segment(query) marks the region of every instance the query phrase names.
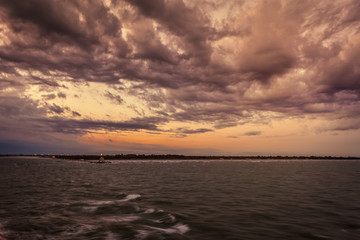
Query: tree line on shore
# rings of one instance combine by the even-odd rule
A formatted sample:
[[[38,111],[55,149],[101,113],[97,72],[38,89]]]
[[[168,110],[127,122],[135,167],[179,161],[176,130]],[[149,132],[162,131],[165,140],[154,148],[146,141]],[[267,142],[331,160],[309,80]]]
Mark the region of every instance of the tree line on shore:
[[[274,156],[264,156],[260,155],[256,156],[218,156],[220,155],[212,156],[197,156],[199,155],[192,156],[188,155],[166,154],[148,154],[150,155],[142,154],[116,154],[114,155],[102,155],[107,160],[220,160],[244,160],[251,159],[255,160],[258,159],[278,160],[297,159],[301,160],[320,159],[347,159],[360,160],[360,157],[348,156],[349,157],[329,156],[284,156],[280,155]],[[44,154],[42,155],[15,155],[18,156],[37,156],[55,158],[61,159],[78,160],[95,160],[99,159],[100,155],[70,155],[66,154],[56,155]],[[0,155],[1,156],[16,156],[14,155],[8,154],[6,155]]]

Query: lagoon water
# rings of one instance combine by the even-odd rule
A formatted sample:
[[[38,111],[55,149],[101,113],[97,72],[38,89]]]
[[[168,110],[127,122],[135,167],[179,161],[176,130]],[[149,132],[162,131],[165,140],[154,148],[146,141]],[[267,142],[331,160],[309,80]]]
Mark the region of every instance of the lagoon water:
[[[2,157],[0,161],[0,234],[9,240],[26,239],[107,239],[188,239],[199,240],[242,239],[246,240],[259,239],[360,239],[360,161],[335,160],[287,161],[175,161],[115,161],[111,164],[93,164],[82,162],[40,158]]]

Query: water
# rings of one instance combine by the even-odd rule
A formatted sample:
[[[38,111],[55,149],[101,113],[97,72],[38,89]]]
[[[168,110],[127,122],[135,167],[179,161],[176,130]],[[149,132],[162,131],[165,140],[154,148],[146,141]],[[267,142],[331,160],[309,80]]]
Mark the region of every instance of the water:
[[[0,158],[0,234],[10,240],[25,239],[106,239],[185,239],[202,240],[237,239],[360,239],[360,161],[225,161],[121,161],[110,164],[94,164],[72,161],[32,158]]]

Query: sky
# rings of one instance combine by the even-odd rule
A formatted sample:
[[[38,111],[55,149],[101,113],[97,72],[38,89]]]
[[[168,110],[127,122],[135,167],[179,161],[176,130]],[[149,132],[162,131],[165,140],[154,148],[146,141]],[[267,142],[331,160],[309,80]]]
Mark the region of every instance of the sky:
[[[100,154],[174,154],[197,155],[309,155],[360,156],[360,1],[356,0],[166,0],[26,0],[0,0],[0,154]]]

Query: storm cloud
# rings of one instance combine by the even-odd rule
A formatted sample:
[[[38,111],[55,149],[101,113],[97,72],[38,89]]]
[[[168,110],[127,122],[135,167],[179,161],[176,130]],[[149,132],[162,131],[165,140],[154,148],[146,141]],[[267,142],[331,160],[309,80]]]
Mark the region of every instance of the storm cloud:
[[[327,131],[359,129],[360,68],[360,3],[355,0],[315,1],[301,0],[277,1],[190,1],[184,0],[164,1],[129,0],[95,1],[0,0],[0,99],[1,125],[6,129],[8,138],[11,131],[17,131],[16,125],[26,120],[28,129],[42,129],[49,132],[80,135],[96,130],[121,131],[134,131],[145,130],[187,135],[213,132],[221,129],[248,124],[270,124],[274,118],[310,117],[314,118],[325,117],[335,122]],[[128,115],[122,110],[118,120],[99,119],[88,113],[83,113],[76,103],[68,104],[71,94],[80,96],[81,88],[93,84],[102,85],[100,90],[92,95],[103,97],[114,104],[113,112],[121,112],[116,107],[125,106],[138,116]],[[188,124],[204,124],[200,127],[168,127],[164,125],[172,122]],[[244,134],[250,136],[262,135],[262,131],[249,131]],[[39,98],[32,93],[36,87]],[[78,101],[87,102],[85,98],[78,97]]]

